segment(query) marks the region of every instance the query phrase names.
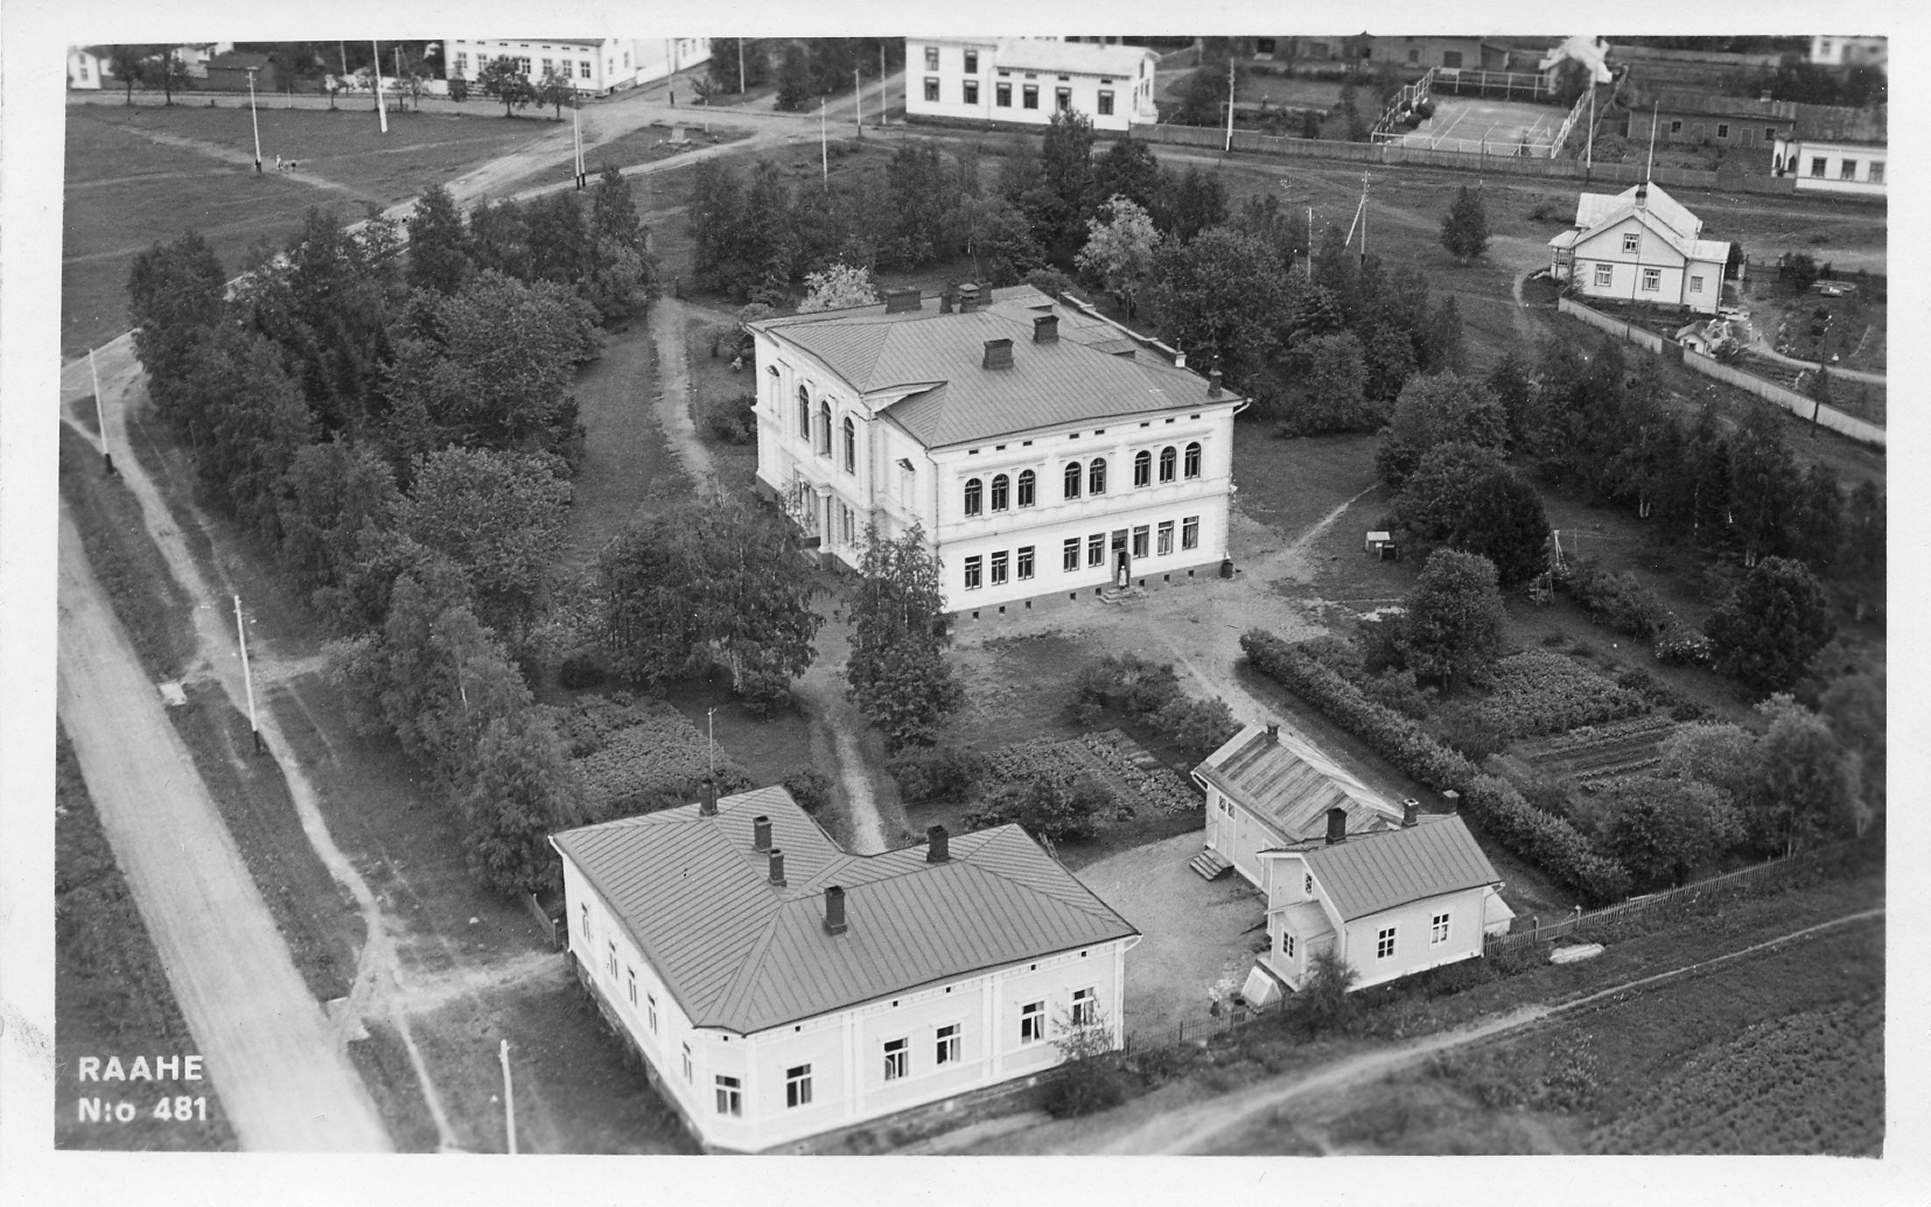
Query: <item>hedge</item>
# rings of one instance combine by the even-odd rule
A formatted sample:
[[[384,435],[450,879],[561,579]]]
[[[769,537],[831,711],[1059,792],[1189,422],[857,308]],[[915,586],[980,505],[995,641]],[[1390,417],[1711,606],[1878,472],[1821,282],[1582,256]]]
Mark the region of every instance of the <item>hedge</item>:
[[[1440,744],[1411,720],[1362,696],[1358,689],[1310,655],[1273,634],[1254,629],[1241,637],[1242,650],[1255,668],[1310,703],[1407,774],[1438,791],[1458,790],[1468,811],[1497,842],[1594,904],[1608,903],[1628,895],[1630,876],[1619,863],[1593,852],[1587,839],[1567,822],[1535,809],[1509,781],[1480,773],[1472,762]]]

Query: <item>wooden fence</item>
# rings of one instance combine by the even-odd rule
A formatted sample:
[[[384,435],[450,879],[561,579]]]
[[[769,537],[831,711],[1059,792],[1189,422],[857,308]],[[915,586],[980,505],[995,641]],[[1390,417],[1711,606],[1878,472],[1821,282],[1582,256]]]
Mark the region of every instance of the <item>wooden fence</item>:
[[[1684,348],[1636,325],[1604,314],[1565,296],[1559,299],[1559,311],[1650,351],[1679,358],[1684,367],[1747,391],[1797,416],[1854,440],[1878,448],[1886,448],[1886,428],[1849,415],[1788,388]]]

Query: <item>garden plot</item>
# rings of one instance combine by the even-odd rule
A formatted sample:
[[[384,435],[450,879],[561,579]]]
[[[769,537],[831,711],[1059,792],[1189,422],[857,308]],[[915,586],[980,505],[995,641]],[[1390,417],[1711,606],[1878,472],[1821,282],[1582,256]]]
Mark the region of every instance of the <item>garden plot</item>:
[[[1513,754],[1531,764],[1539,773],[1556,779],[1571,778],[1586,784],[1644,771],[1661,763],[1660,745],[1674,733],[1678,724],[1666,716],[1648,715],[1599,726],[1583,726],[1546,740],[1515,746]]]
[[[1510,737],[1529,737],[1552,734],[1634,716],[1649,709],[1642,695],[1619,686],[1563,654],[1537,649],[1506,657],[1496,664],[1493,693],[1476,708],[1483,719],[1500,733]]]
[[[1043,775],[1068,783],[1084,773],[1108,788],[1122,807],[1118,821],[1135,815],[1182,814],[1201,807],[1202,797],[1184,777],[1164,764],[1117,728],[1065,740],[1033,742],[1007,747],[987,757],[987,778],[997,783],[1022,783]]]

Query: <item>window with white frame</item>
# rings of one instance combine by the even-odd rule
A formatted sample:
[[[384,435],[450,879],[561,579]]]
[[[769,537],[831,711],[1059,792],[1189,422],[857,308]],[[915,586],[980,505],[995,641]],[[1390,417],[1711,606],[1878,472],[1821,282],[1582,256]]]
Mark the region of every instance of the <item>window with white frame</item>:
[[[990,554],[990,580],[993,585],[1003,585],[1008,582],[1009,560],[1008,551],[1002,550]]]
[[[1394,956],[1396,948],[1396,927],[1391,927],[1378,930],[1376,949],[1376,959],[1388,959]]]
[[[1134,526],[1132,533],[1132,555],[1136,558],[1145,558],[1148,554],[1150,528],[1146,525]]]
[[[1100,90],[1098,94],[1097,109],[1099,115],[1108,116],[1114,114],[1114,93],[1109,90]]]
[[[970,105],[977,105],[979,101],[979,92],[980,86],[979,81],[969,79],[962,82],[962,98],[964,103]]]
[[[1016,481],[1017,491],[1017,505],[1020,509],[1035,506],[1036,496],[1036,476],[1033,470],[1025,470],[1019,474]]]
[[[587,80],[592,78],[592,69],[590,60],[578,60],[578,74],[579,78]]]
[[[1068,572],[1076,571],[1079,567],[1080,538],[1073,537],[1064,539],[1062,555],[1062,570]]]
[[[848,416],[843,420],[843,440],[844,470],[847,474],[856,475],[856,430],[854,420]]]
[[[1177,450],[1172,446],[1168,446],[1161,451],[1159,458],[1159,482],[1168,484],[1176,479],[1177,458]]]
[[[1623,234],[1622,249],[1625,254],[1634,254],[1638,252],[1640,244],[1640,234],[1636,232],[1627,232]]]
[[[1042,1042],[1045,1038],[1045,1002],[1039,1001],[1022,1005],[1020,1016],[1020,1041],[1022,1045]]]
[[[718,1114],[734,1117],[742,1117],[742,1096],[740,1079],[733,1076],[717,1075],[715,1080],[716,1110]]]
[[[687,1083],[693,1081],[693,1063],[691,1051],[689,1044],[685,1042],[682,1046],[682,1071]]]
[[[1088,472],[1088,494],[1093,495],[1099,495],[1106,492],[1107,464],[1105,458],[1095,458],[1090,464]]]
[[[885,1042],[883,1051],[884,1059],[884,1080],[889,1082],[907,1077],[909,1070],[909,1038],[899,1038]]]
[[[1644,268],[1642,272],[1642,290],[1650,292],[1654,292],[1660,290],[1661,268]]]
[[[1730,128],[1728,123],[1717,123],[1716,138],[1727,140],[1729,137],[1729,130]]]
[[[1873,160],[1870,165],[1867,179],[1868,183],[1882,183],[1884,179],[1884,172],[1885,162],[1880,160]]]
[[[1075,990],[1072,995],[1070,1021],[1073,1026],[1083,1026],[1090,1025],[1097,1021],[1097,1001],[1094,989],[1089,987]]]
[[[981,588],[983,581],[983,558],[979,555],[973,555],[964,559],[964,587],[968,590],[975,590]]]
[[[938,78],[929,76],[924,78],[923,83],[924,99],[929,102],[937,102],[940,98],[940,82]]]
[[[466,76],[468,68],[468,55],[465,53],[459,53],[455,56],[456,76]]]
[[[590,915],[588,903],[583,903],[580,907],[580,934],[587,943],[591,938]]]
[[[1431,916],[1431,944],[1442,944],[1448,942],[1450,929],[1450,916],[1447,912]]]
[[[634,968],[626,967],[627,981],[627,990],[629,1002],[634,1008],[638,1003],[638,998],[636,976]]]
[[[550,76],[554,75],[554,60],[549,58],[543,58],[541,61],[542,72],[544,76]]]
[[[1845,159],[1841,162],[1840,175],[1840,180],[1855,180],[1858,161],[1853,159]]]
[[[960,1024],[950,1024],[937,1028],[935,1035],[935,1065],[956,1064],[960,1062],[962,1053],[961,1038],[962,1029]]]
[[[812,1102],[812,1066],[808,1063],[786,1069],[786,1108],[795,1108],[808,1105]]]
[[[1612,284],[1613,276],[1613,265],[1599,263],[1594,266],[1594,278],[1593,282],[1596,287],[1608,287]]]
[[[923,52],[927,71],[939,71],[939,56],[940,52],[938,46],[926,46]]]
[[[832,454],[832,422],[831,409],[828,402],[821,402],[819,414],[819,439],[818,450],[819,454],[828,457]]]
[[[1103,565],[1105,560],[1105,534],[1089,535],[1087,546],[1087,563],[1089,567],[1095,567]]]
[[[964,515],[970,517],[982,514],[983,490],[982,480],[975,477],[966,482],[963,489],[963,503]]]
[[[995,106],[1000,107],[1012,107],[1012,88],[1009,82],[995,82]]]
[[[1068,464],[1065,468],[1063,476],[1063,496],[1067,499],[1074,499],[1080,496],[1083,477],[1083,468],[1080,462],[1075,461]]]
[[[1202,445],[1198,442],[1190,442],[1185,449],[1184,476],[1189,479],[1201,477],[1202,469]]]
[[[1056,110],[1060,112],[1069,112],[1072,107],[1072,89],[1065,87],[1055,88],[1055,102]]]
[[[801,385],[797,390],[798,400],[799,438],[808,442],[811,437],[811,407],[807,388]]]
[[[648,1028],[653,1035],[657,1034],[659,1029],[657,1002],[654,995],[646,994]]]
[[[617,975],[617,955],[614,941],[610,941],[607,945],[607,970],[613,981]]]
[[[1030,84],[1022,86],[1022,108],[1029,110],[1037,110],[1039,106],[1039,86]]]
[[[990,501],[990,509],[995,512],[1008,510],[1010,501],[1010,481],[1008,475],[1002,473],[994,476],[991,482]]]
[[[1186,517],[1182,523],[1182,550],[1195,550],[1199,544],[1199,517],[1195,517]]]
[[[1280,951],[1284,958],[1292,961],[1295,957],[1295,935],[1284,930],[1280,936]]]
[[[1811,158],[1811,168],[1810,175],[1814,178],[1822,178],[1826,176],[1827,162],[1826,158],[1822,156],[1816,156]]]
[[[1173,542],[1175,525],[1173,521],[1163,521],[1158,524],[1156,544],[1156,553],[1160,555],[1167,555],[1173,553]]]
[[[1689,283],[1688,288],[1690,293],[1699,293],[1703,292],[1704,286],[1704,279],[1703,275],[1693,274],[1689,276]]]
[[[1142,450],[1135,455],[1133,463],[1133,484],[1136,488],[1150,485],[1152,477],[1152,455],[1150,451]]]
[[[1016,572],[1018,580],[1029,580],[1033,578],[1035,573],[1035,546],[1026,546],[1018,549],[1016,563]]]
[[[975,50],[968,49],[963,52],[964,66],[964,71],[969,74],[976,74],[979,70],[979,53]]]

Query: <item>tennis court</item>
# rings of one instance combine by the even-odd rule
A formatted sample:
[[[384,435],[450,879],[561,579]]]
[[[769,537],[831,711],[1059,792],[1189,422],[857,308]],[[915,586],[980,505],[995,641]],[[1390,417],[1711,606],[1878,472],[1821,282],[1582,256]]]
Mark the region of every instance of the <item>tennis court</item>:
[[[1432,95],[1437,109],[1432,118],[1395,140],[1400,145],[1446,150],[1473,151],[1485,150],[1492,154],[1519,154],[1525,142],[1531,155],[1549,156],[1551,143],[1568,112],[1555,106],[1525,102],[1451,96],[1437,92]]]

